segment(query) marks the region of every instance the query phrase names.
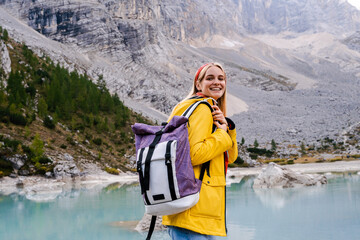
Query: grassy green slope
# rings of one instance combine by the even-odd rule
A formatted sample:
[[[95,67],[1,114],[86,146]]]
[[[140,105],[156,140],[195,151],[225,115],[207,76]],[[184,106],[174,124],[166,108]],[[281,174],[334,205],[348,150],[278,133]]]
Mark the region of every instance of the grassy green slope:
[[[14,41],[8,37],[6,30],[0,29],[1,39],[7,46],[11,60],[11,73],[7,75],[0,67],[0,176],[5,176],[15,171],[7,159],[17,154],[27,159],[22,169],[26,169],[32,174],[42,174],[53,169],[53,162],[62,158],[65,153],[70,154],[79,165],[88,162],[98,162],[101,166],[117,168],[123,170],[129,170],[129,156],[134,154],[134,140],[130,125],[136,122],[150,122],[140,115],[133,112],[122,103],[117,95],[111,95],[101,75],[94,81],[85,75],[69,71],[62,67],[53,63],[48,57],[40,57],[36,55],[25,45]]]

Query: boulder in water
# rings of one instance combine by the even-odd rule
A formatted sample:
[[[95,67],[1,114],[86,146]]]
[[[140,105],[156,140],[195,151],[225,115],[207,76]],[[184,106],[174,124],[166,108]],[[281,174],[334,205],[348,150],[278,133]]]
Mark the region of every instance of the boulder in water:
[[[253,188],[288,188],[302,186],[309,186],[325,184],[327,183],[327,179],[324,175],[312,174],[302,174],[291,170],[285,167],[278,165],[274,163],[269,163],[269,165],[265,168],[262,171],[254,181]]]

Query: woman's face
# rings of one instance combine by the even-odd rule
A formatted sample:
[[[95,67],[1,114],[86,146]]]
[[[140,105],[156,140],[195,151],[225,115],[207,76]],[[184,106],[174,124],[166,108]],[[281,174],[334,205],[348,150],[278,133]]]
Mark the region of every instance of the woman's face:
[[[216,100],[223,96],[226,86],[226,81],[225,76],[223,72],[220,68],[215,66],[211,66],[206,72],[204,77],[202,81],[201,82],[197,82],[196,86],[198,91],[201,91],[205,96],[214,98]]]

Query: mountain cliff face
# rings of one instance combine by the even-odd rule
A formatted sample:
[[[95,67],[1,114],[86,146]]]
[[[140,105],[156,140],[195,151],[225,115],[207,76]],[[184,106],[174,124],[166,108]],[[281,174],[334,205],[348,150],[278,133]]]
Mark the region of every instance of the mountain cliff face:
[[[7,25],[11,33],[35,49],[41,49],[63,64],[79,69],[95,79],[102,74],[110,89],[115,92],[130,106],[159,120],[164,120],[174,105],[187,95],[196,68],[205,62],[217,61],[225,65],[229,79],[229,91],[236,103],[241,98],[247,103],[249,109],[246,113],[239,111],[240,105],[234,107],[235,119],[242,123],[241,134],[251,141],[256,137],[260,141],[271,138],[299,140],[337,133],[345,123],[351,125],[360,121],[354,111],[358,97],[356,84],[360,54],[344,45],[342,39],[360,29],[360,12],[343,0],[225,0],[221,1],[159,0],[144,1],[140,0],[123,1],[105,0],[66,0],[61,1],[25,0],[0,0],[0,18],[0,25]],[[25,35],[23,25],[9,25],[7,12],[47,38],[46,44],[40,41],[41,37],[27,29]],[[342,109],[340,114],[333,115]]]
[[[102,52],[115,52],[126,49],[133,52],[140,50],[149,44],[157,44],[162,36],[185,42],[196,38],[206,39],[215,34],[224,34],[228,36],[250,33],[277,33],[285,31],[298,32],[319,32],[324,31],[334,33],[342,33],[360,30],[360,12],[345,1],[337,0],[291,0],[256,0],[192,1],[188,0],[166,1],[155,0],[151,1],[136,0],[130,1],[93,0],[83,1],[73,0],[63,1],[1,0],[0,4],[25,21],[35,30],[55,40],[68,43],[75,42],[80,46],[95,46]]]
[[[73,42],[76,38],[76,43],[81,46],[93,45],[98,46],[101,51],[109,48],[113,51],[117,50],[115,46],[120,44],[126,49],[133,51],[139,51],[148,44],[157,44],[162,35],[175,40],[184,41],[191,38],[205,37],[217,33],[240,32],[239,12],[232,12],[232,7],[236,5],[230,1],[192,1],[188,0],[182,1],[144,1],[140,0],[128,1],[111,1],[107,0],[99,1],[92,0],[88,1],[45,1],[1,0],[0,4],[25,21],[35,30],[55,40],[63,42]],[[224,17],[238,21],[232,22],[223,22]]]
[[[343,40],[344,44],[345,44],[350,48],[359,52],[360,52],[360,33],[359,31],[351,35],[345,39]]]
[[[249,33],[277,33],[285,31],[295,32],[299,33],[308,31],[313,32],[321,32],[342,33],[357,30],[360,26],[360,12],[352,6],[347,1],[339,0],[258,0],[251,1],[243,0],[237,0],[236,2],[243,18],[242,24]]]

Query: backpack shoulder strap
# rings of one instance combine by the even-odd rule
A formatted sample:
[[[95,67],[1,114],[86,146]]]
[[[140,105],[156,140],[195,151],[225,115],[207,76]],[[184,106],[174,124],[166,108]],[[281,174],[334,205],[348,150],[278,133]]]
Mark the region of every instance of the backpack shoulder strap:
[[[213,112],[213,110],[210,104],[207,100],[200,100],[202,101],[198,101],[190,105],[184,112],[181,116],[183,116],[187,118],[189,118],[193,112],[200,104],[204,104],[208,106],[211,112]]]
[[[209,102],[205,99],[204,100],[198,101],[194,103],[187,108],[182,115],[183,116],[187,118],[189,118],[193,112],[200,104],[204,104],[209,107],[210,111],[212,112],[214,111],[212,107]],[[210,177],[210,161],[203,163],[201,169],[199,179],[200,180],[202,181],[206,170],[208,176]],[[216,127],[214,124],[213,127],[212,131],[213,133],[216,129]]]
[[[146,240],[150,240],[153,232],[155,228],[155,225],[157,217],[156,215],[153,215],[151,219],[151,221],[148,233]]]

